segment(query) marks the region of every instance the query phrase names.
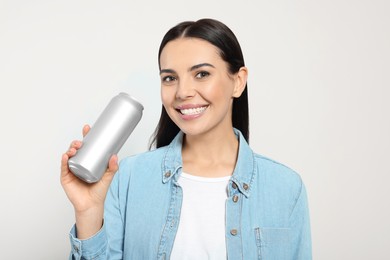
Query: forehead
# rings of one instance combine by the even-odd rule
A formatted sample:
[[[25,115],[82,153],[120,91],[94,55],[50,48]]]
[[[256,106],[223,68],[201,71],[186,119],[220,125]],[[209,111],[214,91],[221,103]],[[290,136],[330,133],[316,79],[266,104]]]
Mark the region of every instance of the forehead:
[[[200,39],[196,38],[187,38],[182,38],[176,39],[167,43],[163,49],[160,56],[160,64],[162,69],[163,68],[184,65],[193,66],[194,64],[198,64],[206,62],[212,63],[224,62],[222,59],[218,48],[205,40]]]

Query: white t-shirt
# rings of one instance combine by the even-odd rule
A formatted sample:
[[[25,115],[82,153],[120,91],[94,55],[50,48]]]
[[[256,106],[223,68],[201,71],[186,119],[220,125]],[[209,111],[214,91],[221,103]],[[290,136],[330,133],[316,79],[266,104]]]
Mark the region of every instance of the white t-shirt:
[[[230,176],[215,178],[208,178],[190,175],[183,172],[179,177],[178,181],[183,191],[183,197],[180,220],[171,255],[171,260],[204,260],[202,259],[216,260],[227,259],[226,253],[225,230],[225,205],[227,197],[227,187]]]

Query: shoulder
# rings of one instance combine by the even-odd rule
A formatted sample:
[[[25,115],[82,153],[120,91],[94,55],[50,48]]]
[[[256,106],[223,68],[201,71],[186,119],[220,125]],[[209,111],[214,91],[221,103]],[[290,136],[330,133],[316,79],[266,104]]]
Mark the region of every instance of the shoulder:
[[[161,167],[166,148],[166,147],[126,157],[120,160],[119,168],[110,185],[110,190],[106,204],[108,205],[118,200],[121,205],[125,205],[126,204],[130,194],[133,196],[137,193],[137,196],[141,196],[140,194],[151,192],[153,188],[155,192],[162,187],[162,180]]]
[[[156,163],[159,159],[161,160],[164,156],[166,152],[167,147],[162,147],[154,150],[148,151],[123,158],[120,162],[120,166],[124,167],[128,167],[134,164],[145,164]]]
[[[254,153],[254,156],[257,166],[263,171],[275,174],[277,174],[281,177],[295,179],[300,179],[300,178],[299,174],[288,166],[282,163],[272,159],[256,153]]]
[[[152,174],[157,175],[155,174],[161,172],[162,161],[165,155],[167,147],[163,147],[154,150],[141,153],[126,157],[120,160],[119,169],[117,173],[119,180],[123,181],[133,177],[138,176],[144,176]]]
[[[258,187],[262,188],[265,186],[278,191],[278,187],[283,187],[286,189],[290,188],[293,189],[300,189],[302,185],[302,181],[299,175],[293,170],[289,167],[279,162],[274,160],[255,152],[249,145],[243,137],[240,131],[235,129],[235,131],[238,136],[240,141],[239,154],[238,161],[236,167],[238,166],[240,170],[244,170],[246,172],[251,172],[251,180],[257,179],[258,183]]]
[[[286,193],[299,194],[302,188],[303,184],[301,177],[297,172],[284,164],[259,154],[254,153],[254,158],[256,165],[258,180],[262,187],[272,187],[272,189]]]

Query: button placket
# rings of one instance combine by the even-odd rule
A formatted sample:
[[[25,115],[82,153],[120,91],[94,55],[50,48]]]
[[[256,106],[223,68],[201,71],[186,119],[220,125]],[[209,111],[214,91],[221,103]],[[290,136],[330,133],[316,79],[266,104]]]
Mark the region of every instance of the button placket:
[[[242,253],[241,255],[242,249],[242,240],[240,234],[241,226],[242,202],[243,204],[242,195],[240,191],[242,186],[232,181],[229,188],[229,198],[226,203],[226,239],[228,254],[228,259],[241,259]]]
[[[171,185],[171,194],[168,213],[159,245],[158,254],[158,259],[167,259],[166,253],[172,246],[174,239],[174,237],[177,231],[178,224],[178,220],[180,216],[180,212],[182,203],[182,196],[183,196],[181,187],[176,184],[175,181],[171,181],[169,185]],[[167,178],[173,177],[171,171],[164,172],[164,177]]]

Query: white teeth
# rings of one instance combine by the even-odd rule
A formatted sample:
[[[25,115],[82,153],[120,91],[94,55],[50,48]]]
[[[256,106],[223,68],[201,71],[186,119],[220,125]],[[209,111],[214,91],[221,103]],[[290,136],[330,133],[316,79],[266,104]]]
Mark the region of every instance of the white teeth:
[[[201,113],[208,107],[206,106],[202,107],[194,108],[185,109],[181,109],[180,112],[184,115],[196,115]]]

